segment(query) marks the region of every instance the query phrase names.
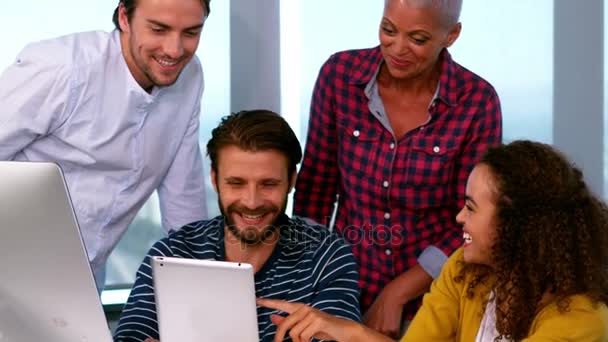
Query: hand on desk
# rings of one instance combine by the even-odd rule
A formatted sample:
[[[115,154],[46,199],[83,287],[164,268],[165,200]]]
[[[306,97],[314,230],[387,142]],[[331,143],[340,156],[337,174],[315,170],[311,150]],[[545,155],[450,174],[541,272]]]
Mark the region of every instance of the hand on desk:
[[[380,294],[364,315],[363,319],[366,326],[375,330],[387,336],[394,338],[398,338],[400,333],[402,320],[402,315],[404,304],[399,298],[399,294],[397,291],[393,291],[390,282]]]
[[[387,284],[371,306],[364,315],[364,321],[365,325],[381,333],[394,338],[398,338],[400,334],[403,310],[405,304],[411,300],[423,295],[429,288],[433,278],[424,270],[420,264],[417,264],[397,277]]]

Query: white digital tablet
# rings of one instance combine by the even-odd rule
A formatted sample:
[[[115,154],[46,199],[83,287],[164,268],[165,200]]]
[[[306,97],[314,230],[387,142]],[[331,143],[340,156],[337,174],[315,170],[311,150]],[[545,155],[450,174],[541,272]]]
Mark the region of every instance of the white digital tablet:
[[[201,260],[166,257],[152,257],[152,269],[160,337],[160,341],[230,341],[253,342],[259,341],[253,266],[249,264],[207,260]]]

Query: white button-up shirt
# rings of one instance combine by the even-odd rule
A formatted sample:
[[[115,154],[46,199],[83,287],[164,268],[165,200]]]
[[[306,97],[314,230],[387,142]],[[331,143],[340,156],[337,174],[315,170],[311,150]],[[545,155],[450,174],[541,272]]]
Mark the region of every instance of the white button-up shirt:
[[[199,114],[203,83],[202,67],[196,57],[185,67],[175,84],[168,87],[154,88],[150,94],[143,90],[131,75],[122,55],[118,31],[79,33],[27,45],[16,60],[0,77],[0,160],[41,161],[55,161],[63,170],[88,254],[95,273],[100,271],[108,256],[139,210],[154,190],[158,190],[163,228],[167,230],[176,229],[187,223],[207,217],[204,192],[204,179],[199,141]]]

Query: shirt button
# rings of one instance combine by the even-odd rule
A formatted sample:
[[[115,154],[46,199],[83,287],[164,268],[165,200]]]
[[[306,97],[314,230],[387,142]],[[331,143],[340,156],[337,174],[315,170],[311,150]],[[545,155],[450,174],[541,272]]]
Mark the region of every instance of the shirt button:
[[[389,147],[392,151],[395,147],[395,144],[394,143],[390,143]]]
[[[389,184],[389,182],[388,181],[384,181],[383,183],[383,187],[386,188],[388,188]]]
[[[385,252],[386,255],[389,256],[393,253],[392,252],[390,249],[386,249]]]
[[[433,150],[435,153],[439,153],[440,152],[440,148],[439,146],[435,146],[433,149]]]
[[[389,220],[391,216],[390,213],[388,213],[388,212],[384,214],[384,218],[388,220],[388,218]]]
[[[358,137],[360,136],[360,132],[359,130],[355,130],[353,133],[353,136]]]

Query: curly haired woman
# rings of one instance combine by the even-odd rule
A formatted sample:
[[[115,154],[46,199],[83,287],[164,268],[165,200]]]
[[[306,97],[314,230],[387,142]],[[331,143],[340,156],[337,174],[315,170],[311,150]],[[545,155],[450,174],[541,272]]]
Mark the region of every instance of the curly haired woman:
[[[457,216],[457,221],[463,225],[464,246],[451,256],[440,277],[425,297],[423,306],[408,331],[405,341],[433,340],[492,341],[496,340],[553,341],[608,341],[608,276],[607,272],[608,250],[608,212],[604,204],[593,195],[584,182],[581,171],[571,165],[565,157],[547,145],[526,141],[518,141],[489,150],[471,173],[467,184],[465,206]]]
[[[490,149],[470,174],[466,188],[466,202],[456,219],[463,227],[463,246],[450,257],[440,275],[424,298],[423,303],[402,341],[608,341],[608,209],[586,186],[581,171],[572,165],[564,156],[548,145],[527,141],[518,141]],[[316,310],[297,304],[262,301],[292,314],[288,317],[274,319],[280,326],[277,332],[299,333],[293,341],[313,337],[345,341],[389,341],[358,324],[319,314]]]

